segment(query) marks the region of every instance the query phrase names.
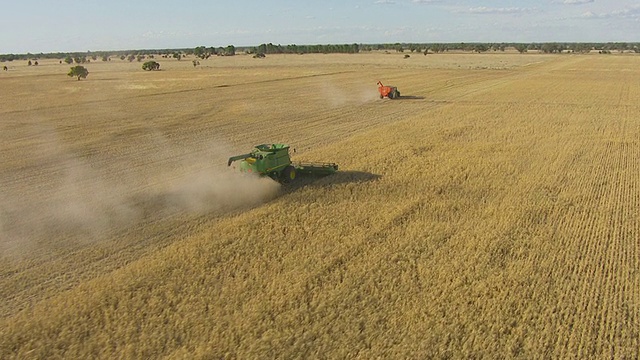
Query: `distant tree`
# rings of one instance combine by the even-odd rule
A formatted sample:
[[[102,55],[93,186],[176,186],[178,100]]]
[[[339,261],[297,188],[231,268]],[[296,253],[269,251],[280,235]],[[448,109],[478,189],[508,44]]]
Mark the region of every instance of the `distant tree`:
[[[178,52],[174,52],[172,56],[174,56],[172,57],[178,60],[181,60],[182,56],[182,54]]]
[[[199,61],[194,59],[192,62],[194,67],[196,67],[201,64],[200,63]]]
[[[132,54],[128,56],[127,59],[130,62],[134,61],[136,58],[136,56]]]
[[[32,63],[30,59],[28,62],[28,66],[32,66]]]
[[[446,47],[442,44],[432,44],[430,47],[430,50],[434,52],[435,53],[439,53],[444,52],[445,48]]]
[[[67,64],[69,64],[73,63],[73,60],[71,56],[69,55],[68,55],[64,58],[64,62]]]
[[[3,71],[8,71],[8,67],[7,66],[3,66]]]
[[[515,48],[519,53],[522,53],[527,52],[527,45],[525,44],[517,44],[516,43]]]
[[[92,55],[91,58],[94,62],[95,61],[97,60],[97,55]]]
[[[206,59],[210,57],[211,55],[211,51],[210,53],[209,49],[204,46],[199,46],[194,49],[194,55],[199,58],[202,59]]]
[[[485,52],[488,50],[488,46],[485,44],[475,44],[473,47],[473,51],[479,53]]]
[[[37,60],[34,62],[35,67],[36,66],[40,65],[39,64]]]
[[[544,53],[562,53],[565,49],[565,45],[556,43],[544,43],[540,48],[540,50]]]
[[[403,58],[405,59],[410,58],[410,55],[409,54],[405,54]]]
[[[255,53],[257,54],[253,55],[253,58],[264,58],[267,56],[263,53]]]
[[[146,71],[158,70],[160,69],[160,65],[158,62],[151,60],[153,61],[148,61],[146,62],[142,65],[142,69]]]
[[[121,60],[125,60],[126,58],[126,56],[125,55],[121,55],[120,58]]]
[[[71,77],[77,77],[78,82],[81,78],[85,78],[87,77],[89,73],[87,69],[80,65],[78,65],[74,67],[71,67],[71,69],[67,75]]]
[[[145,56],[143,55],[138,55],[136,58],[138,62],[140,62],[145,59]]]
[[[110,60],[108,56],[107,55],[103,55],[101,60],[104,62],[108,61]]]
[[[227,56],[233,56],[236,54],[236,50],[235,46],[231,45],[228,45],[225,49],[224,51],[224,55]]]

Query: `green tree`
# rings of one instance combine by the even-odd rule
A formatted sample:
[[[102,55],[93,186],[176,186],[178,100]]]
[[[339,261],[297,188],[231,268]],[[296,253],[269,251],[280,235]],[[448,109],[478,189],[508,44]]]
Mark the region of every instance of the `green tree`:
[[[527,52],[527,45],[525,44],[517,44],[516,43],[515,48],[519,53],[522,53]]]
[[[78,82],[81,78],[85,78],[87,77],[89,73],[87,69],[80,65],[78,65],[74,67],[69,68],[71,69],[67,75],[71,77],[77,77]]]
[[[153,61],[148,61],[146,62],[142,65],[142,69],[146,71],[158,70],[160,69],[160,65],[158,62],[151,60]]]
[[[64,59],[64,61],[66,64],[70,64],[73,63],[73,58],[69,55],[67,55]]]
[[[205,60],[203,59],[208,59],[214,52],[211,50],[214,48],[207,48],[204,46],[199,46],[194,49],[194,55],[199,58]]]
[[[566,47],[562,44],[554,43],[543,43],[540,49],[543,53],[562,53],[565,48]]]
[[[432,44],[430,47],[431,51],[432,51],[435,53],[439,53],[444,52],[445,48],[446,47],[442,44],[436,43],[437,44]]]
[[[479,53],[485,52],[488,50],[488,46],[485,44],[474,44],[473,47],[473,51]]]

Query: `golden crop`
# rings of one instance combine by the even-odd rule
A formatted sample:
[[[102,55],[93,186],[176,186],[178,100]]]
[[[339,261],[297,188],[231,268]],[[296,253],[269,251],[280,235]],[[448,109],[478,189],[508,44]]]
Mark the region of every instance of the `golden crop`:
[[[0,102],[0,251],[0,358],[638,358],[640,354],[640,104],[640,57],[625,55],[444,54],[403,58],[401,54],[361,54],[353,55],[276,55],[262,59],[240,56],[208,59],[195,69],[189,60],[160,60],[161,72],[143,72],[139,64],[120,61],[89,63],[87,80],[68,79],[68,66],[44,61],[37,67],[14,63],[0,75],[4,90]],[[242,178],[226,169],[226,158],[266,142],[285,142],[296,148],[295,159],[338,162],[341,170],[333,176],[282,187],[266,179]],[[404,99],[378,100],[376,81],[399,87]]]

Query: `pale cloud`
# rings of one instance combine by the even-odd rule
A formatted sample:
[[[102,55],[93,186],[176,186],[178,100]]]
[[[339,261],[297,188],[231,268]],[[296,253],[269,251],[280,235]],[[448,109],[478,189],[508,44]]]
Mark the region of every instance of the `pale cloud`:
[[[617,18],[621,19],[623,18],[640,20],[640,5],[636,5],[625,9],[602,13],[595,13],[591,11],[587,11],[580,16],[581,18],[590,19],[596,19]]]
[[[395,1],[391,0],[377,0],[373,3],[375,4],[382,5],[391,4],[395,4]]]
[[[588,3],[592,3],[596,0],[565,0],[561,3],[571,5],[585,4]]]
[[[456,11],[461,13],[482,14],[511,14],[528,13],[536,11],[536,9],[532,8],[508,7],[502,7],[498,8],[486,7],[482,6],[480,7],[470,8]]]

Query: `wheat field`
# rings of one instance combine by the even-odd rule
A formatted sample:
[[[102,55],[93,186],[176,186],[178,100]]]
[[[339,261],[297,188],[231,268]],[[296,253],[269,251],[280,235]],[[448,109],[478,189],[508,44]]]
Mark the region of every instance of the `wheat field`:
[[[372,53],[349,55],[274,55],[258,60],[245,55],[207,59],[195,68],[189,60],[161,60],[161,72],[143,72],[140,63],[116,60],[86,64],[90,76],[81,82],[66,76],[70,66],[47,60],[36,66],[12,62],[0,75],[0,186],[0,359],[110,358],[364,358],[603,358],[632,359],[640,357],[640,68],[640,57],[627,55],[454,54],[412,55]],[[338,162],[341,171],[331,176],[282,186],[268,179],[242,177],[225,167],[227,157],[247,152],[255,143],[284,142],[295,148],[294,160]],[[400,100],[377,99],[376,81],[397,86],[403,96]]]

